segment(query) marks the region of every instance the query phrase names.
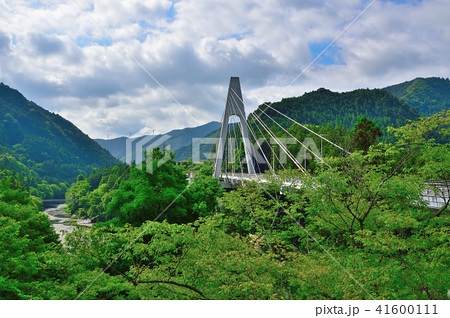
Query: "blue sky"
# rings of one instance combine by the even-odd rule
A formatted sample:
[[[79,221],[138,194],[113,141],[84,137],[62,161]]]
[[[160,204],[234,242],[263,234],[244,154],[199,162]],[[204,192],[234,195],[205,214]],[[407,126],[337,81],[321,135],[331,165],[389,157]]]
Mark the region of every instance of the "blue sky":
[[[382,87],[421,77],[437,76],[447,78],[450,74],[450,0],[403,1],[335,0],[151,0],[60,0],[30,1],[4,0],[0,3],[0,81],[20,91],[29,99],[71,121],[92,137],[100,138],[113,137],[148,131],[166,132],[173,129],[196,126],[215,120],[219,122],[224,107],[229,76],[240,76],[247,111],[252,111],[263,101],[275,101],[325,87],[335,91]]]

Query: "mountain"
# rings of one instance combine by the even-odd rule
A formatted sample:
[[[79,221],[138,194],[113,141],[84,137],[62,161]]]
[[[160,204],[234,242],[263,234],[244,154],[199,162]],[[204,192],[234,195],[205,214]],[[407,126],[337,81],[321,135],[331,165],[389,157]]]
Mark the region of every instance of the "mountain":
[[[114,157],[70,122],[57,114],[52,113],[26,99],[20,92],[2,83],[0,87],[0,169],[10,169],[15,167],[16,172],[27,178],[27,183],[53,184],[74,182],[79,174],[89,173],[93,169],[117,164],[119,162]],[[17,170],[22,170],[20,174]]]
[[[199,141],[197,144],[199,147],[199,153],[198,151],[199,158],[193,158],[193,147],[194,147],[192,142],[184,146],[179,148],[176,153],[175,161],[183,161],[187,160],[191,158],[195,161],[202,161],[209,158],[205,157],[205,154],[211,153],[211,148],[214,146],[210,143],[215,141],[220,135],[220,122],[218,127],[212,131],[208,134],[202,137],[203,141]]]
[[[126,148],[127,140],[129,140],[131,146],[133,161],[136,157],[136,148],[143,149],[153,145],[162,148],[166,148],[170,147],[170,151],[177,153],[175,159],[176,161],[187,160],[188,158],[178,156],[178,152],[191,144],[194,138],[202,138],[217,130],[220,126],[220,122],[211,122],[197,127],[174,130],[162,135],[147,135],[131,139],[125,137],[121,137],[109,140],[101,139],[95,139],[96,142],[105,149],[109,151],[113,156],[123,162],[126,162]]]
[[[430,116],[441,111],[450,109],[450,80],[436,77],[432,77],[430,78],[419,78],[399,84],[386,87],[385,89],[401,100],[402,100],[414,107],[417,107],[421,116]]]
[[[270,108],[273,108],[291,118],[303,124],[318,125],[324,126],[330,124],[335,127],[342,126],[347,129],[352,129],[358,119],[363,115],[376,123],[384,132],[387,126],[392,126],[397,127],[405,124],[407,119],[417,119],[419,115],[418,109],[412,107],[405,102],[401,101],[389,92],[382,89],[360,89],[344,93],[333,92],[324,88],[319,89],[305,94],[300,97],[284,98],[280,102],[261,104],[254,113],[258,115],[267,125],[277,127],[270,117],[285,127],[290,127],[293,123]]]

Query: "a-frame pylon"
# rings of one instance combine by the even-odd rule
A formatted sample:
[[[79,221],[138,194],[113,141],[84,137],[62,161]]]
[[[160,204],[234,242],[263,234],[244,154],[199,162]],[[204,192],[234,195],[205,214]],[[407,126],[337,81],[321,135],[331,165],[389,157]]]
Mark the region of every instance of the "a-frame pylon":
[[[254,174],[255,172],[253,161],[253,152],[249,137],[244,105],[243,102],[239,77],[231,77],[228,92],[226,104],[223,118],[221,128],[220,138],[218,143],[216,161],[214,173],[214,178],[219,178],[221,175],[221,168],[223,160],[224,151],[226,140],[229,117],[234,115],[239,117],[241,125],[241,131],[243,139],[246,160],[249,174]]]

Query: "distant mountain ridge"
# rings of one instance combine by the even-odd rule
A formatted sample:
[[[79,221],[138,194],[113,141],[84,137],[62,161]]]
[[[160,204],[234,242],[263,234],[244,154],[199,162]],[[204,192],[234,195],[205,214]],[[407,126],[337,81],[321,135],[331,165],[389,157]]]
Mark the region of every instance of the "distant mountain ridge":
[[[413,107],[417,107],[421,116],[430,116],[441,111],[450,109],[450,80],[447,78],[429,77],[431,78],[416,78],[416,79],[384,88],[398,98]]]
[[[47,181],[48,183],[73,182],[79,174],[89,173],[93,169],[117,164],[119,162],[114,157],[70,122],[57,114],[52,113],[25,98],[20,92],[2,83],[0,83],[0,154],[4,154],[2,163],[16,166],[19,162],[37,174],[37,177]],[[12,164],[11,160],[18,161]],[[7,153],[9,160],[5,159]]]
[[[126,146],[127,140],[130,140],[132,155],[132,159],[135,160],[136,156],[136,148],[139,143],[139,151],[147,147],[148,147],[154,143],[162,149],[170,147],[171,151],[177,154],[175,158],[176,161],[187,160],[188,158],[184,156],[179,156],[180,150],[183,149],[182,154],[185,148],[192,144],[193,138],[203,138],[208,135],[217,130],[220,126],[220,122],[209,122],[209,123],[196,127],[173,130],[166,134],[152,135],[146,135],[131,139],[125,137],[121,137],[108,140],[102,139],[94,139],[98,144],[107,150],[116,158],[123,162],[126,162]]]
[[[212,158],[207,158],[206,154],[211,154],[212,147],[216,148],[214,144],[211,144],[215,139],[220,137],[220,122],[219,127],[202,138],[204,140],[200,140],[198,144],[199,148],[198,154],[199,158],[193,158],[193,144],[191,143],[178,149],[177,151],[176,160],[179,161],[187,160],[190,158],[197,160],[203,161]],[[239,125],[236,123],[229,123],[228,131],[230,131]]]

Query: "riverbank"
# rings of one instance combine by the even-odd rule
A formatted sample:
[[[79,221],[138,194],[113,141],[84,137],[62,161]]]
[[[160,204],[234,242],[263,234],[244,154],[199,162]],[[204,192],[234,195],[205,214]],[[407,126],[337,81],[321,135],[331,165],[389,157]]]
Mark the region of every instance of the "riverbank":
[[[43,211],[48,217],[56,232],[59,236],[61,241],[63,241],[66,234],[73,232],[77,226],[81,226],[92,227],[91,219],[80,219],[72,218],[70,214],[63,209],[67,205],[59,203],[55,203],[53,204],[46,204]],[[74,224],[75,221],[77,225]]]

